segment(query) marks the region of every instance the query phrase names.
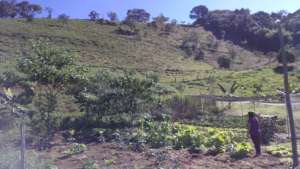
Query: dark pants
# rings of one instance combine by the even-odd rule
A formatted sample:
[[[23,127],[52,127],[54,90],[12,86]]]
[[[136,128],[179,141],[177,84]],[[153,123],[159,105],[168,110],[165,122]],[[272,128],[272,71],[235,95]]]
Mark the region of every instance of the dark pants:
[[[253,142],[256,152],[256,155],[260,155],[261,153],[261,140],[260,135],[251,135],[251,138]]]

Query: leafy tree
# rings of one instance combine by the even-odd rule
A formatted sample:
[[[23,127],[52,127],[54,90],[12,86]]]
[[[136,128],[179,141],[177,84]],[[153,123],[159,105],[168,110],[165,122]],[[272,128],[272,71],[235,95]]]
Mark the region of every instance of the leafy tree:
[[[163,31],[165,30],[166,24],[166,23],[169,19],[170,18],[166,17],[162,14],[161,14],[158,16],[153,18],[154,24],[154,25],[158,30]]]
[[[40,13],[42,12],[42,8],[41,6],[36,4],[32,4],[27,1],[23,1],[21,2],[16,4],[17,9],[18,13],[19,16],[23,18],[27,19],[27,21],[32,21],[35,15]]]
[[[16,1],[14,0],[1,0],[0,3],[0,18],[6,18],[10,17],[12,18],[16,17],[17,13],[16,5]]]
[[[94,10],[90,12],[89,15],[91,21],[96,21],[99,17],[99,13]]]
[[[195,32],[190,33],[188,36],[187,36],[183,42],[180,47],[181,47],[181,49],[185,51],[188,56],[193,56],[197,55],[197,52],[199,48],[199,35]]]
[[[52,19],[52,17],[53,9],[50,7],[46,7],[45,10],[46,11],[48,15],[47,14],[47,19]]]
[[[118,17],[116,12],[111,12],[113,11],[109,12],[108,11],[107,15],[111,22],[117,22],[118,21]]]
[[[37,83],[37,88],[39,88],[39,97],[38,101],[36,105],[38,109],[34,116],[40,119],[35,121],[36,123],[32,123],[37,131],[43,134],[42,127],[40,126],[46,126],[47,130],[46,135],[41,135],[42,141],[42,147],[46,146],[50,139],[54,122],[53,121],[53,115],[56,109],[57,99],[58,95],[65,89],[65,86],[71,83],[74,83],[82,77],[84,73],[84,68],[76,66],[75,61],[75,56],[68,51],[64,49],[55,47],[48,42],[41,40],[36,41],[38,42],[33,42],[30,52],[25,54],[25,56],[19,59],[17,67],[18,71],[25,74],[30,81]]]
[[[203,5],[200,5],[195,7],[191,10],[190,14],[190,18],[193,19],[202,19],[206,17],[207,17],[207,16],[209,12],[209,11],[207,7]]]
[[[167,23],[166,26],[165,30],[167,30],[165,31],[170,33],[171,32],[175,32],[176,30],[177,24],[177,20],[174,19],[170,22],[172,23]]]
[[[69,21],[70,17],[68,15],[64,14],[60,14],[58,17],[58,21],[63,22],[61,23],[65,24]]]
[[[127,11],[127,17],[125,19],[125,23],[129,23],[132,24],[130,23],[140,22],[144,23],[148,22],[150,18],[150,14],[143,9],[132,9]]]
[[[104,117],[116,117],[120,118],[122,114],[128,117],[136,118],[145,113],[149,112],[149,108],[156,99],[160,92],[157,88],[158,86],[158,82],[156,78],[152,78],[152,76],[142,77],[134,73],[125,73],[119,74],[108,72],[99,72],[95,77],[91,77],[88,81],[84,82],[80,85],[76,85],[72,90],[72,93],[82,109],[82,111],[85,111],[87,118],[95,118],[99,120]]]
[[[252,16],[253,18],[259,26],[268,28],[272,28],[276,25],[274,25],[275,23],[271,16],[269,16],[271,15],[267,13],[262,11],[260,11],[258,12],[253,14]]]

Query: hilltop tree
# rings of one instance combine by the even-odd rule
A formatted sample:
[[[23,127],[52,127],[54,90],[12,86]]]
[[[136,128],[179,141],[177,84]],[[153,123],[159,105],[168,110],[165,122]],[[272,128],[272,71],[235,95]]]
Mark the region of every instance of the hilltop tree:
[[[70,17],[68,15],[64,14],[60,14],[58,17],[58,21],[59,21],[65,24],[69,21]]]
[[[262,11],[260,11],[252,15],[253,18],[259,26],[269,28],[275,27],[274,26],[275,23],[270,15],[270,14],[267,13]]]
[[[117,22],[118,21],[118,17],[116,12],[111,12],[113,11],[107,13],[107,15],[108,19],[109,18],[111,22]]]
[[[99,17],[99,13],[94,10],[92,10],[89,14],[90,20],[92,21],[96,21]]]
[[[132,9],[127,11],[127,17],[125,19],[125,23],[132,23],[139,22],[144,23],[148,22],[150,18],[150,14],[143,9]]]
[[[39,5],[35,4],[31,4],[27,1],[23,1],[21,2],[16,4],[18,15],[22,18],[28,19],[26,20],[28,21],[32,21],[35,15],[41,13],[42,11],[42,7]]]
[[[206,18],[209,12],[208,8],[207,7],[203,5],[200,5],[195,7],[191,10],[190,14],[190,18],[193,19],[198,19],[196,20],[201,19]]]
[[[154,25],[158,30],[163,31],[165,30],[166,23],[169,19],[170,18],[166,17],[162,14],[161,14],[158,16],[153,18]]]
[[[48,15],[47,14],[47,19],[52,19],[52,17],[53,9],[50,7],[46,7],[45,10],[46,11]]]
[[[9,18],[9,17],[13,18],[17,15],[16,4],[15,0],[1,0],[0,3],[0,18]]]

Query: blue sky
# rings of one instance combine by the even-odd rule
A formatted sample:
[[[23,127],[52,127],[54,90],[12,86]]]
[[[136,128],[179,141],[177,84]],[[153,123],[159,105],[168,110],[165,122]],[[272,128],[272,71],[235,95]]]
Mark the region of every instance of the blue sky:
[[[57,16],[59,14],[64,13],[74,18],[87,18],[88,13],[92,10],[98,11],[102,16],[106,16],[106,13],[110,11],[115,11],[121,19],[125,16],[128,9],[137,8],[142,8],[146,10],[151,13],[151,16],[155,16],[161,13],[173,19],[177,19],[179,21],[190,21],[188,17],[190,11],[193,7],[201,4],[207,6],[210,10],[219,9],[228,9],[245,8],[249,8],[253,12],[259,11],[261,10],[269,12],[274,11],[278,11],[282,9],[293,12],[300,8],[300,0],[29,0],[29,1],[40,4],[44,7],[48,6],[54,9],[54,16]]]

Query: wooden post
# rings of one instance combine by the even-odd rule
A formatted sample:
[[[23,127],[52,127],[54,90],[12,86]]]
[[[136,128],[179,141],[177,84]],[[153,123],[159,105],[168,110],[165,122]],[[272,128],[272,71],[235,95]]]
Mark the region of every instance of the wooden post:
[[[292,147],[292,152],[293,166],[294,168],[298,166],[299,165],[297,148],[297,144],[294,120],[293,113],[290,96],[289,89],[288,75],[287,60],[285,52],[284,40],[282,32],[282,28],[280,24],[279,28],[279,32],[280,44],[281,48],[280,51],[280,55],[282,59],[283,63],[283,73],[284,85],[285,95],[286,107],[288,115],[290,127]]]
[[[26,147],[25,132],[25,124],[24,113],[22,113],[20,128],[21,138],[21,169],[26,169],[26,160],[25,156],[27,155],[25,155]]]

